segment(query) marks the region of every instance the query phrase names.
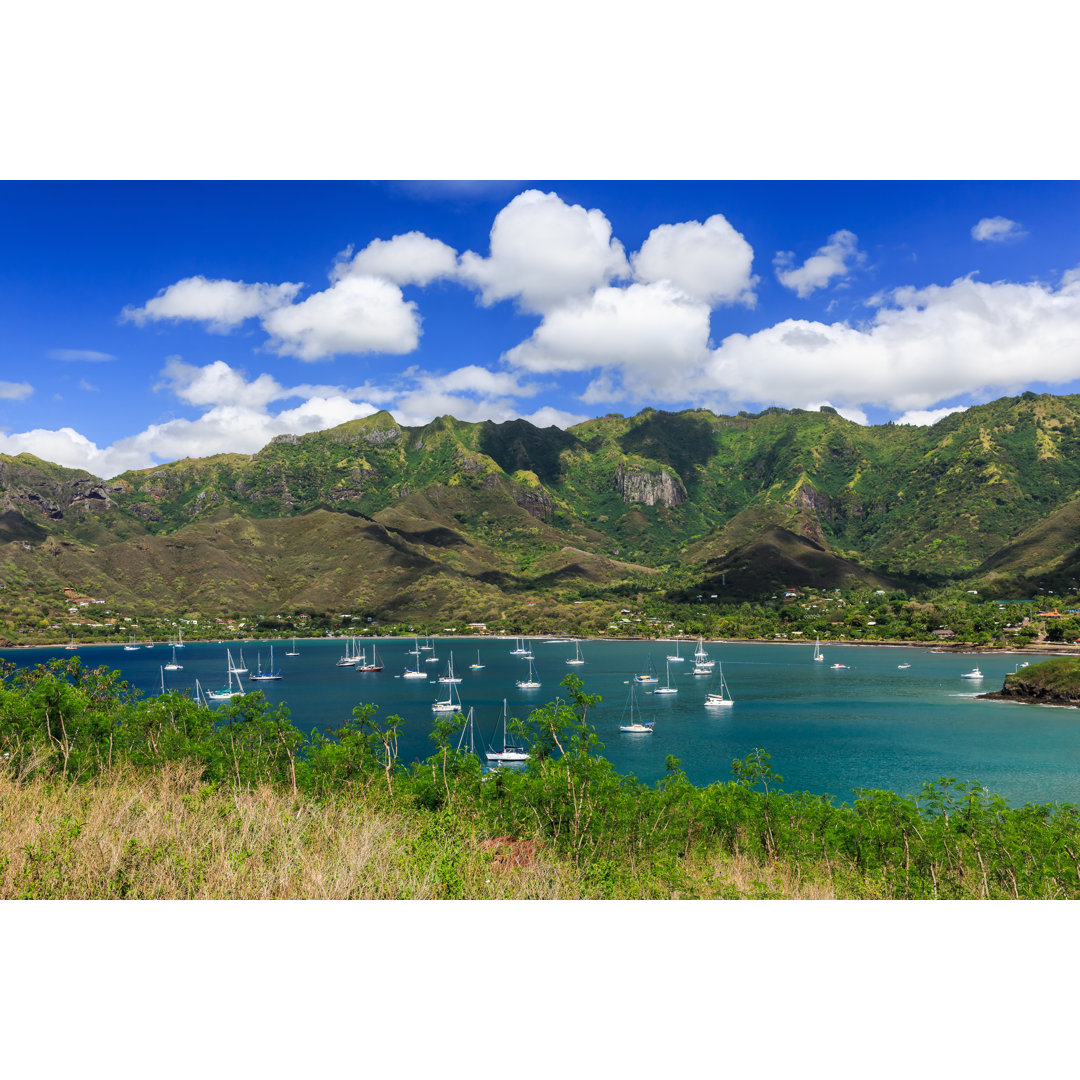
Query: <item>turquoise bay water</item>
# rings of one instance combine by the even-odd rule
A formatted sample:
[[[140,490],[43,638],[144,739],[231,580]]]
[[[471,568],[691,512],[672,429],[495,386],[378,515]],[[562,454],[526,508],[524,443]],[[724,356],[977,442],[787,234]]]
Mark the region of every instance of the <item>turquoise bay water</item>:
[[[540,690],[521,690],[514,683],[526,677],[528,662],[511,654],[513,639],[440,639],[420,659],[429,679],[402,679],[401,673],[415,662],[412,639],[382,639],[377,644],[386,669],[377,674],[334,665],[345,649],[343,641],[298,641],[299,657],[286,657],[287,643],[275,644],[275,663],[285,677],[279,682],[245,683],[245,689],[261,689],[271,703],[286,702],[297,725],[306,730],[335,728],[358,703],[376,703],[381,718],[398,712],[405,720],[399,751],[406,762],[431,754],[432,701],[446,697],[447,686],[433,681],[445,671],[452,651],[462,705],[474,708],[478,751],[497,740],[504,697],[514,717],[566,693],[558,684],[567,673],[577,673],[602,702],[591,714],[606,756],[618,770],[650,783],[663,776],[665,756],[677,756],[691,781],[700,784],[731,779],[730,764],[757,746],[767,751],[786,791],[808,791],[849,801],[855,788],[881,788],[914,795],[925,781],[949,776],[979,782],[1016,806],[1028,802],[1080,802],[1080,710],[977,701],[973,694],[997,689],[1019,661],[1015,655],[956,655],[920,649],[822,645],[825,662],[812,662],[813,645],[705,643],[712,659],[720,661],[735,706],[709,710],[702,705],[714,679],[691,676],[693,644],[682,643],[683,663],[670,665],[674,695],[656,696],[649,685],[634,690],[641,718],[655,722],[653,735],[620,734],[632,677],[646,668],[650,657],[663,686],[666,655],[675,653],[673,642],[582,642],[583,667],[566,666],[574,644],[530,640]],[[145,693],[157,693],[170,650],[161,644],[134,653],[106,645],[79,650],[85,665],[114,667]],[[164,673],[166,688],[192,691],[197,677],[205,690],[225,685],[225,644],[190,644],[176,654],[184,670]],[[56,648],[0,652],[21,666],[72,654]],[[260,651],[265,671],[270,647],[246,643],[243,658],[253,671]],[[985,677],[978,683],[960,678],[978,663]],[[479,651],[484,670],[469,670]],[[227,643],[237,658],[239,645]],[[850,667],[833,671],[836,661]]]

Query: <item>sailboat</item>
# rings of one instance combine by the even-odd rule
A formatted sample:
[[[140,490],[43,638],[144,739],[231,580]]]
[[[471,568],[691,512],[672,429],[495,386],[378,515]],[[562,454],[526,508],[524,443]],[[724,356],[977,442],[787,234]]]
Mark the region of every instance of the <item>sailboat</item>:
[[[823,661],[824,657],[820,649],[820,639],[816,639],[813,659],[815,661]]]
[[[355,670],[359,672],[375,672],[382,671],[384,666],[382,659],[373,643],[373,659],[369,664],[366,659],[366,651],[362,656],[360,663],[358,663]]]
[[[300,654],[296,648],[296,641],[294,637],[292,640],[291,650],[284,655],[291,657],[297,656]]]
[[[685,662],[685,658],[680,655],[679,648],[679,643],[680,639],[676,637],[676,651],[675,655],[669,655],[666,659],[671,662]]]
[[[666,678],[665,685],[661,687],[657,687],[653,692],[655,694],[661,694],[665,695],[678,693],[678,689],[670,686],[670,658],[666,665]]]
[[[504,699],[504,705],[502,717],[502,750],[496,750],[490,747],[485,756],[489,761],[504,763],[528,761],[529,755],[524,746],[508,744],[507,737],[508,707],[506,699]]]
[[[249,681],[272,681],[281,680],[282,676],[279,670],[275,670],[274,666],[273,645],[270,646],[270,662],[268,674],[261,671],[261,652],[257,656],[257,673],[248,676]]]
[[[78,649],[78,645],[76,645],[74,638],[72,634],[70,643],[64,647],[66,650],[73,651]]]
[[[227,664],[228,684],[226,688],[206,692],[207,700],[219,701],[228,700],[236,696],[243,696],[242,686],[238,670],[234,666],[230,651],[227,649]],[[234,674],[236,677],[237,689],[233,690],[233,678]]]
[[[642,723],[639,717],[635,719],[635,686],[631,683],[627,706],[627,712],[623,715],[627,722],[619,725],[619,732],[636,734],[653,733],[653,721]]]
[[[419,656],[422,650],[418,643],[418,639],[414,639],[414,648],[407,651],[407,655],[414,655]]]
[[[541,686],[540,681],[536,679],[533,664],[533,658],[529,653],[529,673],[527,679],[523,680],[516,680],[517,687],[524,689],[535,689]]]
[[[432,711],[435,713],[452,714],[461,712],[462,710],[460,699],[455,683],[461,680],[454,680],[450,687],[449,695],[447,699],[437,700],[432,704]]]
[[[140,647],[136,644],[135,639],[135,635],[136,634],[132,633],[130,642],[124,646],[124,651],[138,651]]]
[[[516,643],[515,648],[510,651],[510,655],[524,656],[527,655],[528,651],[524,646],[524,638],[515,638]]]
[[[473,755],[476,754],[475,746],[474,723],[473,708],[470,706],[456,749],[460,752],[467,736],[467,752]]]
[[[172,658],[170,662],[164,666],[164,670],[182,670],[182,665],[178,664],[176,657],[176,647],[175,643],[172,647]]]
[[[231,668],[238,676],[249,672],[243,656],[242,647],[239,652],[239,663]]]
[[[480,662],[480,653],[478,648],[477,653],[477,659],[475,663],[470,665],[470,670],[481,670],[486,666]]]
[[[582,656],[579,642],[575,641],[575,657],[566,659],[565,663],[568,665],[583,665],[585,662]]]
[[[420,664],[419,657],[421,651],[417,648],[413,650],[409,650],[407,654],[414,654],[417,656],[415,669],[407,667],[401,676],[404,678],[427,678],[427,672],[420,670]]]
[[[707,694],[706,698],[704,703],[705,707],[724,707],[733,705],[733,701],[722,672],[722,664],[718,669],[718,690]]]
[[[447,675],[439,677],[437,681],[442,684],[456,684],[462,682],[461,678],[454,675],[453,666],[453,657],[451,652],[448,664]]]
[[[656,674],[651,653],[649,653],[646,668],[644,672],[635,675],[633,681],[638,684],[651,684],[659,682]]]
[[[698,647],[694,654],[695,658],[695,667],[693,673],[695,675],[707,675],[711,674],[716,661],[709,660],[707,651],[703,648],[703,639],[699,637]]]
[[[434,651],[434,646],[430,637],[428,637],[426,641],[425,645],[419,647],[421,651]]]
[[[352,666],[356,665],[360,662],[361,658],[358,648],[358,644],[355,638],[348,638],[346,641],[346,650],[342,657],[336,662],[336,666]]]

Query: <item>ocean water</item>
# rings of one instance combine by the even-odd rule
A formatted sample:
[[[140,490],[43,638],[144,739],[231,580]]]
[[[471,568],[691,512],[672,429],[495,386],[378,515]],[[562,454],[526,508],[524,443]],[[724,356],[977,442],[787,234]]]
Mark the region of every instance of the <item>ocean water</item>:
[[[715,679],[692,676],[694,643],[682,643],[683,663],[669,665],[674,695],[654,695],[650,685],[633,688],[640,718],[654,723],[653,735],[620,734],[633,676],[652,662],[662,686],[666,680],[665,657],[676,650],[671,641],[582,641],[583,667],[566,666],[575,645],[530,638],[539,690],[522,690],[514,684],[527,675],[528,661],[512,655],[514,639],[439,639],[419,658],[430,679],[402,679],[401,673],[415,662],[412,639],[380,639],[376,643],[385,666],[381,674],[336,667],[344,642],[299,640],[297,657],[285,657],[288,643],[275,643],[274,662],[285,677],[279,682],[246,684],[247,689],[261,689],[271,703],[285,702],[299,728],[331,730],[359,704],[375,703],[382,718],[397,713],[405,720],[399,751],[406,762],[431,754],[432,701],[446,697],[449,687],[434,680],[445,672],[452,651],[461,702],[474,710],[477,750],[500,741],[503,699],[515,717],[566,693],[559,683],[569,672],[581,676],[587,692],[601,695],[603,701],[590,713],[607,757],[617,769],[651,784],[663,775],[666,755],[677,756],[692,783],[731,780],[731,762],[758,747],[768,752],[785,791],[807,791],[849,802],[855,789],[877,788],[915,795],[925,781],[948,777],[977,782],[1012,803],[1080,802],[1080,710],[979,701],[974,694],[997,689],[1021,660],[1018,656],[935,653],[927,649],[822,645],[825,662],[812,661],[813,645],[705,643],[711,659],[719,661],[735,705],[709,710],[702,704]],[[171,653],[164,644],[131,653],[109,645],[81,649],[84,664],[115,668],[146,693],[158,693],[163,674],[167,688],[192,691],[197,677],[205,690],[225,685],[226,645],[238,657],[239,644],[188,644],[176,654],[183,671],[161,672]],[[59,647],[0,652],[21,666],[72,655]],[[245,643],[244,660],[253,671],[260,653],[265,671],[270,647]],[[977,664],[985,676],[979,683],[960,678]],[[484,670],[469,670],[478,653]]]

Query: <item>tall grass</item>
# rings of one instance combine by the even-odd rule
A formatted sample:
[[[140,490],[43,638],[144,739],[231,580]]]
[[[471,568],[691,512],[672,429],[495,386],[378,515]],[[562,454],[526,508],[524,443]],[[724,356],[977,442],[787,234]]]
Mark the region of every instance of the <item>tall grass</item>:
[[[564,899],[582,895],[573,868],[539,851],[522,867],[498,859],[498,848],[483,848],[484,839],[426,815],[391,814],[341,796],[317,800],[264,785],[241,791],[203,786],[193,766],[177,762],[149,773],[120,768],[81,785],[36,775],[19,780],[9,772],[0,776],[0,899],[415,899],[468,898]]]

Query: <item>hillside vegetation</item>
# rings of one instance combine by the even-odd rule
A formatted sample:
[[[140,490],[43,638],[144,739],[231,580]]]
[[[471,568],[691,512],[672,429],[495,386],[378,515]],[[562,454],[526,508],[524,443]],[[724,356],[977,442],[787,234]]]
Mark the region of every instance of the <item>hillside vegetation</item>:
[[[41,592],[71,584],[130,612],[361,609],[380,619],[438,617],[468,610],[476,621],[490,621],[522,596],[580,597],[582,588],[639,584],[683,598],[707,591],[735,599],[759,597],[784,586],[906,588],[972,583],[1003,595],[1031,595],[1035,581],[1066,583],[1076,577],[1080,543],[1080,397],[1025,394],[952,414],[931,427],[858,426],[826,408],[718,416],[703,410],[601,416],[565,431],[520,422],[467,424],[444,416],[421,428],[404,427],[385,411],[320,433],[278,437],[257,453],[183,460],[105,480],[26,455],[0,458],[0,568],[9,587]]]

